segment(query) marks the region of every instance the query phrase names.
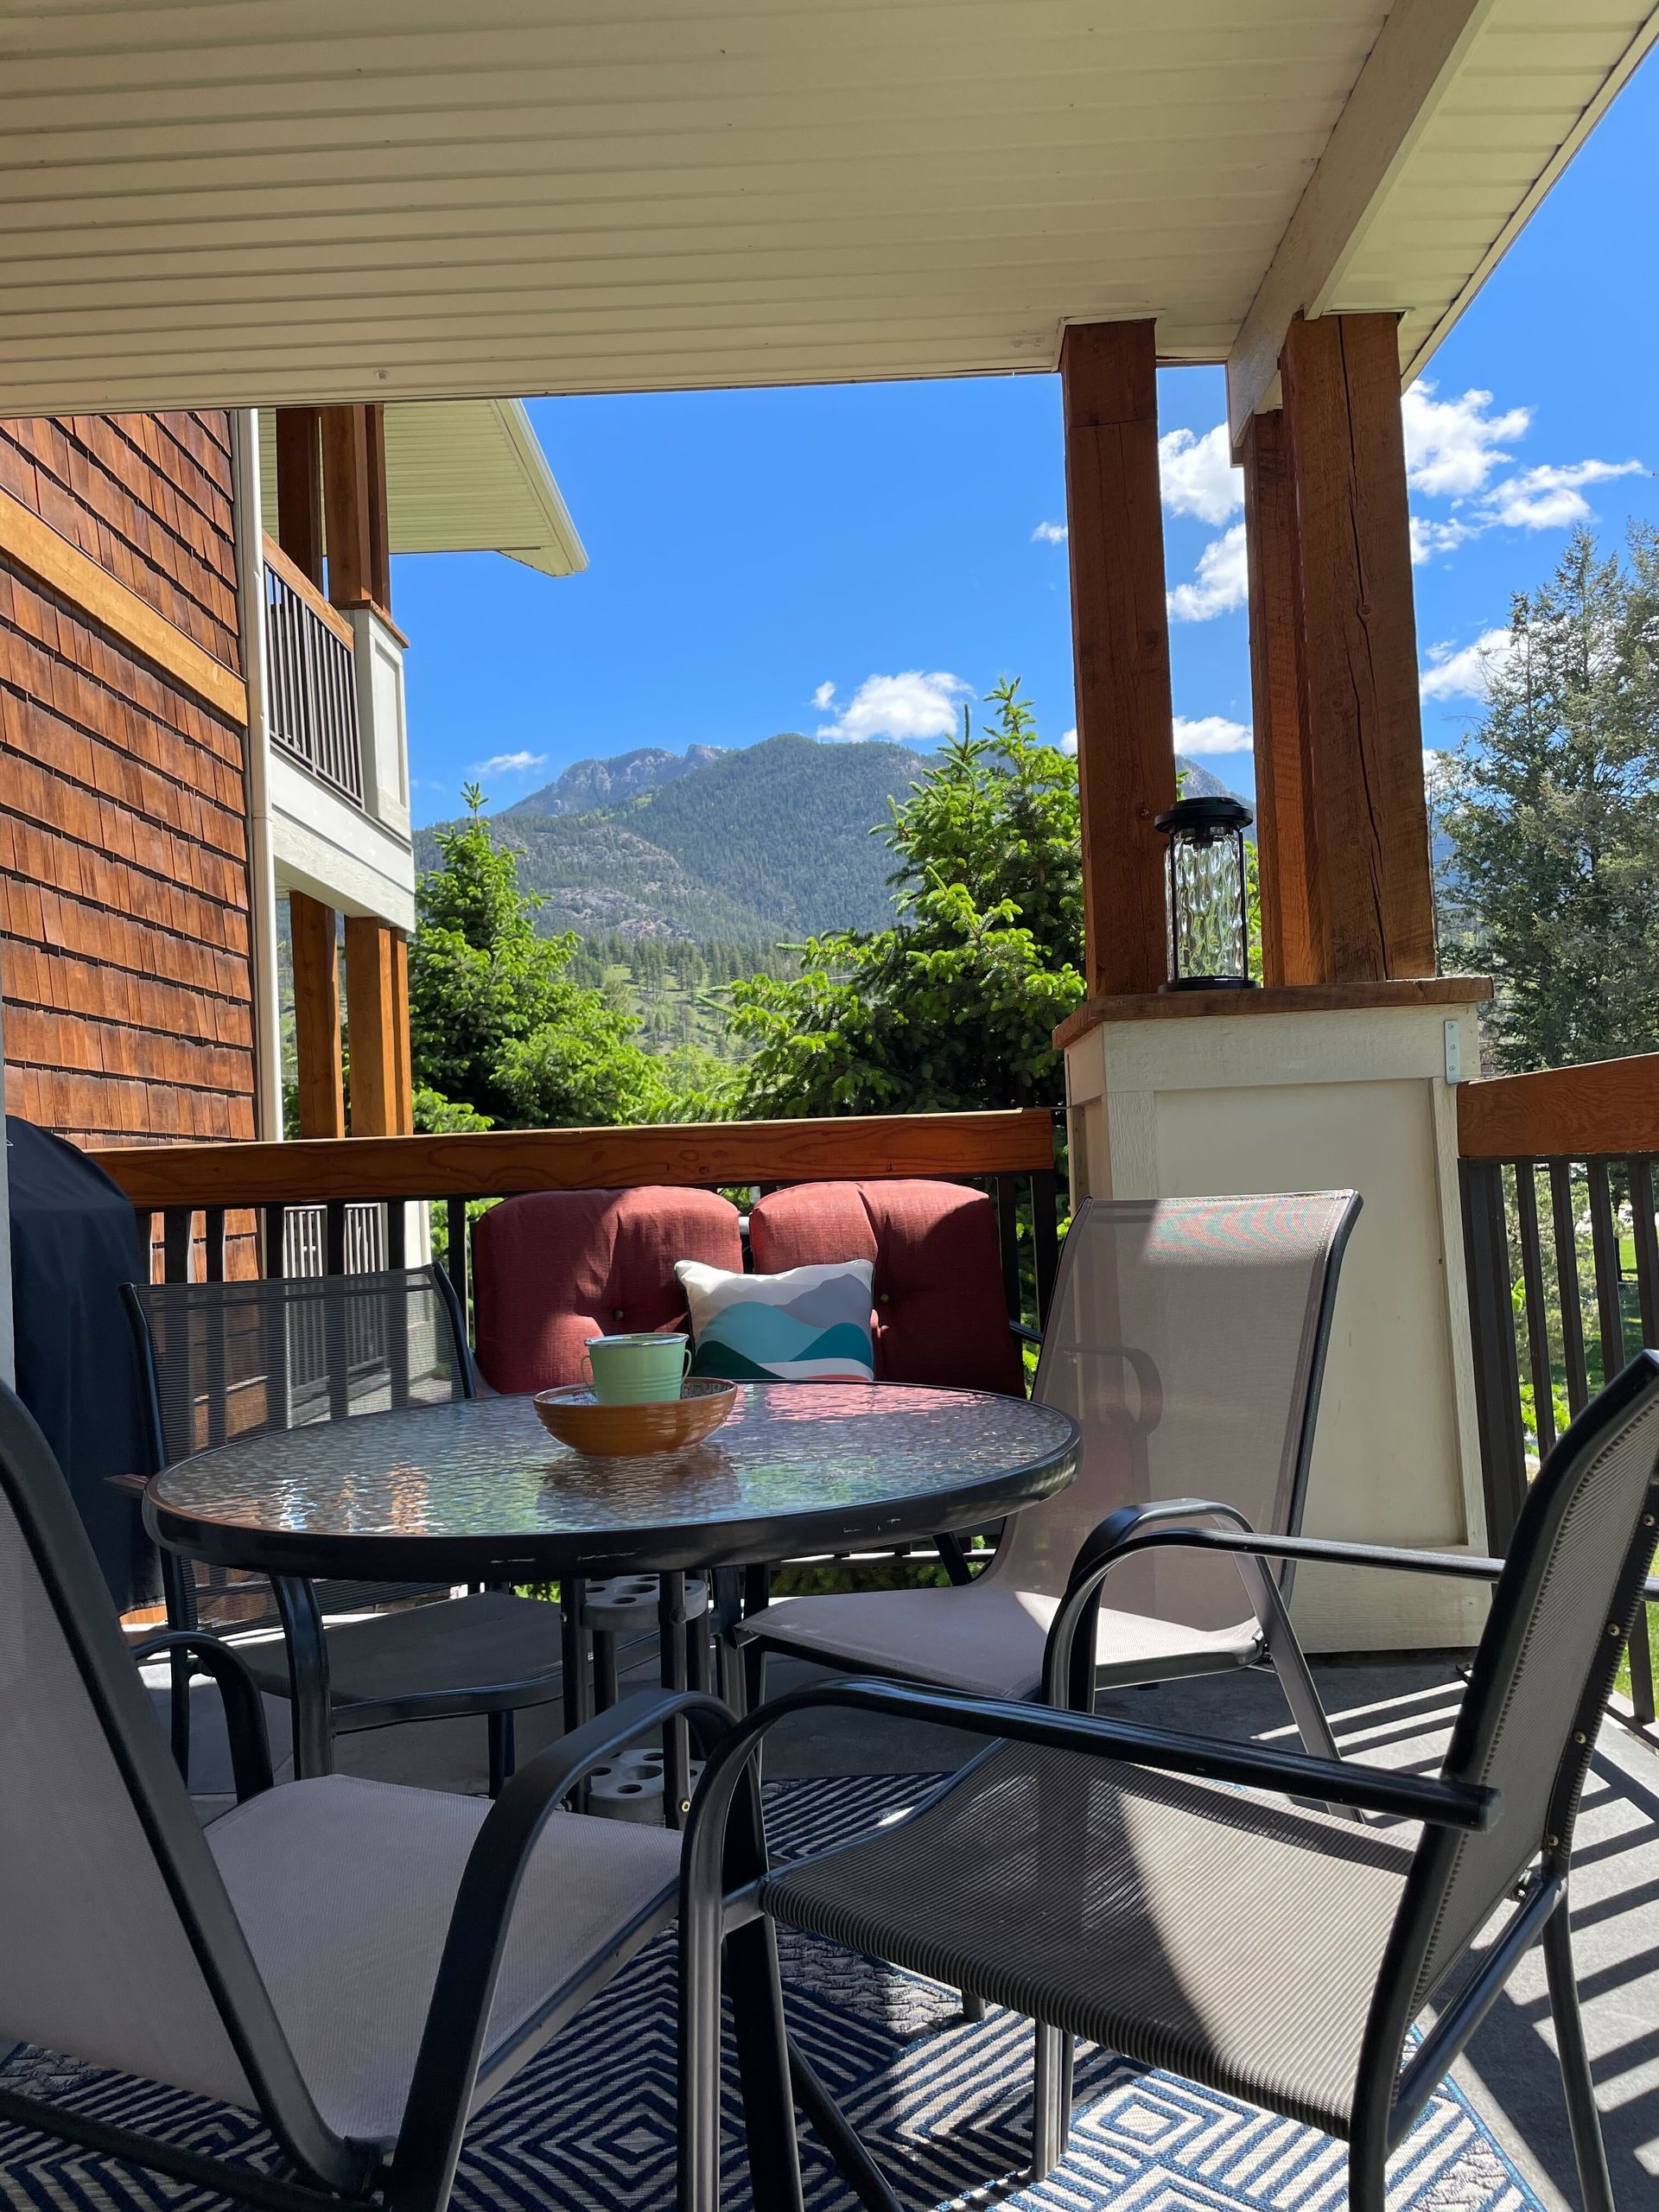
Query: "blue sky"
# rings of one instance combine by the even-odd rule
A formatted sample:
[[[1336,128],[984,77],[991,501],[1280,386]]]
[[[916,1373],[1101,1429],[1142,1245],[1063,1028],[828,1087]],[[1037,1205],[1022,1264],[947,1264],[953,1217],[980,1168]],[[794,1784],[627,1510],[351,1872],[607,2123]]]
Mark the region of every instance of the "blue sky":
[[[747,746],[780,730],[929,741],[1003,674],[1020,675],[1046,735],[1059,739],[1073,724],[1058,380],[1039,376],[919,384],[532,401],[531,413],[590,556],[585,575],[553,581],[493,555],[406,557],[395,565],[396,613],[415,643],[407,664],[416,819],[453,813],[461,781],[477,773],[498,805],[549,779],[572,760],[648,744]],[[1659,67],[1650,60],[1625,91],[1407,398],[1407,428],[1421,564],[1415,570],[1427,747],[1454,744],[1478,709],[1482,655],[1506,622],[1510,596],[1548,575],[1578,517],[1619,537],[1630,516],[1659,523],[1659,286],[1648,208],[1659,128]],[[1241,512],[1215,429],[1224,414],[1221,371],[1193,368],[1160,377],[1174,701],[1181,747],[1243,791],[1252,786]]]

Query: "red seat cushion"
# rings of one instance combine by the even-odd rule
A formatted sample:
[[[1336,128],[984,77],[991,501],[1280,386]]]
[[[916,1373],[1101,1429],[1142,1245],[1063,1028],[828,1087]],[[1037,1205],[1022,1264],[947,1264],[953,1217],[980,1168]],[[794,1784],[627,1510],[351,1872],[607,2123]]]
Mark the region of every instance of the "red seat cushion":
[[[804,1265],[867,1258],[874,1263],[875,1360],[878,1380],[976,1388],[1023,1395],[1023,1369],[1003,1293],[995,1211],[988,1197],[969,1188],[929,1179],[805,1184],[778,1190],[757,1202],[750,1215],[751,1252],[756,1273],[775,1274]]]
[[[476,1351],[480,1370],[491,1386],[503,1392],[530,1391],[580,1382],[585,1340],[592,1336],[685,1327],[685,1302],[673,1272],[676,1261],[688,1258],[735,1271],[744,1265],[738,1212],[717,1193],[663,1185],[627,1190],[531,1193],[507,1199],[479,1219],[473,1239]]]

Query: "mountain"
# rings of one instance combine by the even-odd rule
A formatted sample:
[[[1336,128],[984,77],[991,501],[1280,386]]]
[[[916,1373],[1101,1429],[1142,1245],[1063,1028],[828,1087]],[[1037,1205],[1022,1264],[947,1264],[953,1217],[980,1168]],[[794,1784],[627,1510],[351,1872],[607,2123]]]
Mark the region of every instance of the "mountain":
[[[1176,769],[1185,772],[1185,797],[1191,798],[1237,797],[1223,780],[1185,757],[1177,754]]]
[[[520,883],[548,899],[539,918],[543,930],[695,939],[798,937],[836,926],[880,927],[892,913],[886,879],[894,863],[885,842],[869,833],[888,819],[888,798],[902,798],[925,767],[915,750],[892,743],[823,744],[798,734],[782,734],[753,747],[728,751],[696,746],[684,756],[646,747],[610,760],[578,763],[551,785],[494,816],[499,839],[522,849]],[[566,804],[580,789],[613,787],[665,761],[671,770],[651,787],[606,805],[570,811]],[[439,857],[432,829],[416,836],[416,868],[434,868]]]
[[[649,747],[610,760],[578,762],[550,785],[493,816],[499,841],[522,849],[520,883],[545,898],[540,928],[639,938],[792,939],[839,927],[880,928],[891,920],[892,851],[875,831],[927,767],[927,754],[893,743],[832,744],[786,732],[747,748],[692,747],[683,755]],[[1207,772],[1184,760],[1189,795],[1211,795],[1227,788]],[[423,871],[438,863],[433,830],[416,832],[416,864]],[[594,791],[624,794],[597,805],[580,805],[581,794]]]
[[[586,759],[572,764],[554,781],[499,811],[505,816],[515,817],[532,814],[559,817],[589,811],[647,793],[720,759],[720,749],[694,743],[681,755],[657,747],[641,747],[610,759]]]

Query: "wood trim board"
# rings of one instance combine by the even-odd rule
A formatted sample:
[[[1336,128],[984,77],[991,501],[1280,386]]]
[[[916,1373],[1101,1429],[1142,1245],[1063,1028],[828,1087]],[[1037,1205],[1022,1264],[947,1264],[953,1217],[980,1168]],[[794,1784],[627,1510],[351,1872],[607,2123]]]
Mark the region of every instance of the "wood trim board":
[[[244,728],[247,719],[247,694],[244,681],[11,494],[0,489],[0,552],[208,706]]]
[[[1490,977],[1443,976],[1418,979],[1391,979],[1366,983],[1184,991],[1090,998],[1052,1033],[1055,1048],[1063,1051],[1097,1027],[1114,1022],[1258,1016],[1479,1004],[1491,999],[1494,989]]]

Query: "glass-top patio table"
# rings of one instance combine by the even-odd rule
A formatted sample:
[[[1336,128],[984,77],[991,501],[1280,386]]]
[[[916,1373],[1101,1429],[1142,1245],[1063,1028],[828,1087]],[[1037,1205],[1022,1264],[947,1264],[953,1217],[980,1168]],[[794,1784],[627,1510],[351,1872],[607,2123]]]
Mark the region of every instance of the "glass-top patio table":
[[[233,1440],[178,1463],[150,1481],[144,1521],[158,1543],[216,1564],[288,1578],[501,1584],[559,1580],[565,1605],[567,1676],[580,1651],[573,1631],[574,1585],[587,1578],[651,1571],[663,1573],[665,1624],[686,1572],[772,1562],[797,1554],[894,1546],[999,1519],[1058,1491],[1075,1473],[1082,1443],[1076,1423],[1061,1409],[985,1392],[895,1384],[744,1383],[728,1421],[700,1445],[676,1452],[628,1459],[586,1458],[558,1444],[544,1431],[528,1396],[489,1397],[365,1414]]]

